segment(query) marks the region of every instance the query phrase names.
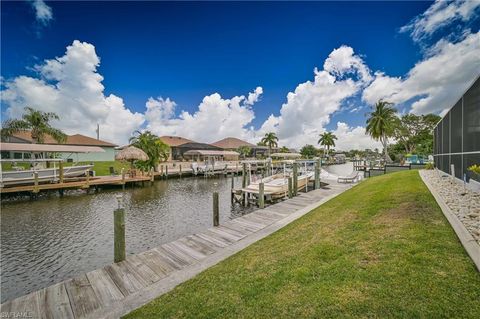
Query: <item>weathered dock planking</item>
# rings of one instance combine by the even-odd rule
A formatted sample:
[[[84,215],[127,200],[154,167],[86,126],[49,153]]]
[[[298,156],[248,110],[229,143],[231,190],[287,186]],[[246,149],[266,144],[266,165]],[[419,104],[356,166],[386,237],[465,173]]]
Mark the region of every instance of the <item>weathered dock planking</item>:
[[[201,233],[190,235],[141,253],[129,256],[124,261],[112,264],[18,298],[5,302],[0,309],[2,316],[21,316],[32,318],[116,318],[148,302],[154,298],[172,289],[177,285],[264,237],[276,231],[324,202],[348,189],[351,185],[332,183],[328,188],[311,191],[290,199],[226,222],[217,227],[213,227]]]
[[[149,176],[125,177],[123,180],[122,176],[101,176],[97,177],[91,177],[87,180],[84,178],[79,178],[75,181],[69,181],[61,183],[48,183],[36,185],[24,185],[20,186],[4,187],[0,188],[0,193],[28,192],[38,192],[44,190],[55,190],[70,189],[81,188],[85,189],[93,186],[110,185],[123,185],[131,183],[150,181],[151,177]]]

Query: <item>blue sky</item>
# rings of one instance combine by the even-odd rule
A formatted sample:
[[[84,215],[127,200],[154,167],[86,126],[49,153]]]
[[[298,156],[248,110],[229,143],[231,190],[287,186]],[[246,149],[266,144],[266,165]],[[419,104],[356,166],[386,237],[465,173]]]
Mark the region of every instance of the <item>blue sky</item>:
[[[390,79],[407,79],[409,71],[418,63],[429,58],[428,49],[458,29],[478,32],[477,9],[473,9],[471,18],[454,21],[427,39],[415,40],[412,34],[399,30],[432,6],[432,2],[309,2],[305,3],[203,2],[190,3],[180,2],[37,2],[50,8],[51,16],[41,18],[30,1],[2,2],[1,18],[1,73],[4,83],[23,75],[38,79],[43,79],[35,65],[43,65],[44,61],[65,55],[66,49],[75,40],[92,45],[101,62],[93,73],[103,76],[104,96],[114,95],[123,99],[123,106],[132,113],[146,114],[146,101],[150,98],[169,98],[177,103],[168,120],[176,120],[182,110],[194,115],[204,97],[217,93],[224,99],[246,95],[260,85],[263,92],[251,108],[254,114],[253,119],[241,127],[245,130],[258,132],[240,132],[244,137],[257,138],[264,123],[271,114],[278,117],[283,104],[287,103],[287,94],[294,91],[301,83],[314,80],[313,68],[321,69],[332,50],[345,46],[349,46],[368,68],[374,81],[375,72],[382,72]],[[368,102],[364,97],[365,84],[362,89],[342,99],[337,109],[331,108],[327,118],[319,127],[311,128],[316,133],[323,129],[335,130],[339,121],[347,124],[351,128],[364,125]],[[2,99],[2,117],[15,117],[13,104],[30,101],[18,92],[14,100]],[[410,109],[407,101],[415,101],[430,94],[428,90],[398,101],[401,109]],[[59,78],[43,78],[45,85],[58,85]],[[463,35],[448,38],[453,45],[465,40]],[[154,120],[141,123],[140,128],[152,128]],[[280,129],[279,134],[285,136],[286,143],[294,137]],[[471,73],[458,81],[467,84]],[[159,122],[160,126],[169,126],[172,122]],[[186,131],[175,126],[173,133]],[[359,77],[352,74],[352,80],[357,81]],[[356,112],[350,112],[353,108],[362,108]]]

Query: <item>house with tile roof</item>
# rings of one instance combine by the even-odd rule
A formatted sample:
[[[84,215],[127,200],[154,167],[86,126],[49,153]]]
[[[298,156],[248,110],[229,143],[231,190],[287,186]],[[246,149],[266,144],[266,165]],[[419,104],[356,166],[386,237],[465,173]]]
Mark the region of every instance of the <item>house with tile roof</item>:
[[[268,147],[256,145],[234,137],[228,137],[221,140],[215,142],[210,145],[213,145],[219,147],[225,150],[232,151],[237,151],[240,146],[246,146],[250,148],[252,153],[249,155],[254,157],[261,156],[268,156]],[[274,152],[278,150],[278,148],[275,148],[271,150]]]
[[[90,137],[80,134],[75,134],[73,135],[67,135],[67,139],[63,145],[84,146],[96,146],[102,148],[105,152],[91,153],[78,153],[74,154],[70,153],[58,153],[57,158],[62,158],[68,161],[90,162],[101,161],[115,161],[115,150],[116,144],[106,141]],[[30,131],[20,131],[7,138],[4,142],[11,143],[26,143],[33,144],[34,140],[32,139]],[[18,152],[2,152],[2,158],[21,159],[29,155]],[[54,145],[60,144],[51,136],[46,134],[43,144]]]

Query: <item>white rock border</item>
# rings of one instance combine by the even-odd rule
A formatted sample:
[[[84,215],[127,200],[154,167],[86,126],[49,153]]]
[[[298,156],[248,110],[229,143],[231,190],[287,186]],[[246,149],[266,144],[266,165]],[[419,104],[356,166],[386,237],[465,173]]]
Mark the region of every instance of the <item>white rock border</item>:
[[[423,176],[424,170],[419,170],[419,174],[422,180],[429,190],[433,196],[440,207],[444,215],[449,222],[463,246],[474,263],[480,273],[480,246],[473,237],[463,224],[458,218],[450,209],[447,205],[442,198],[429,183],[427,179]]]

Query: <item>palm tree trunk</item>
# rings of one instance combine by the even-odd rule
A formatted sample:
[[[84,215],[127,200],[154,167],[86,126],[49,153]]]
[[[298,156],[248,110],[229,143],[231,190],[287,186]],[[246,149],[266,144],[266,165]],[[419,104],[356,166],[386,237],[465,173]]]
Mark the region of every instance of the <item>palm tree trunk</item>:
[[[386,162],[389,163],[393,162],[388,153],[387,146],[387,138],[384,136],[382,140],[382,142],[384,150],[384,157]]]

